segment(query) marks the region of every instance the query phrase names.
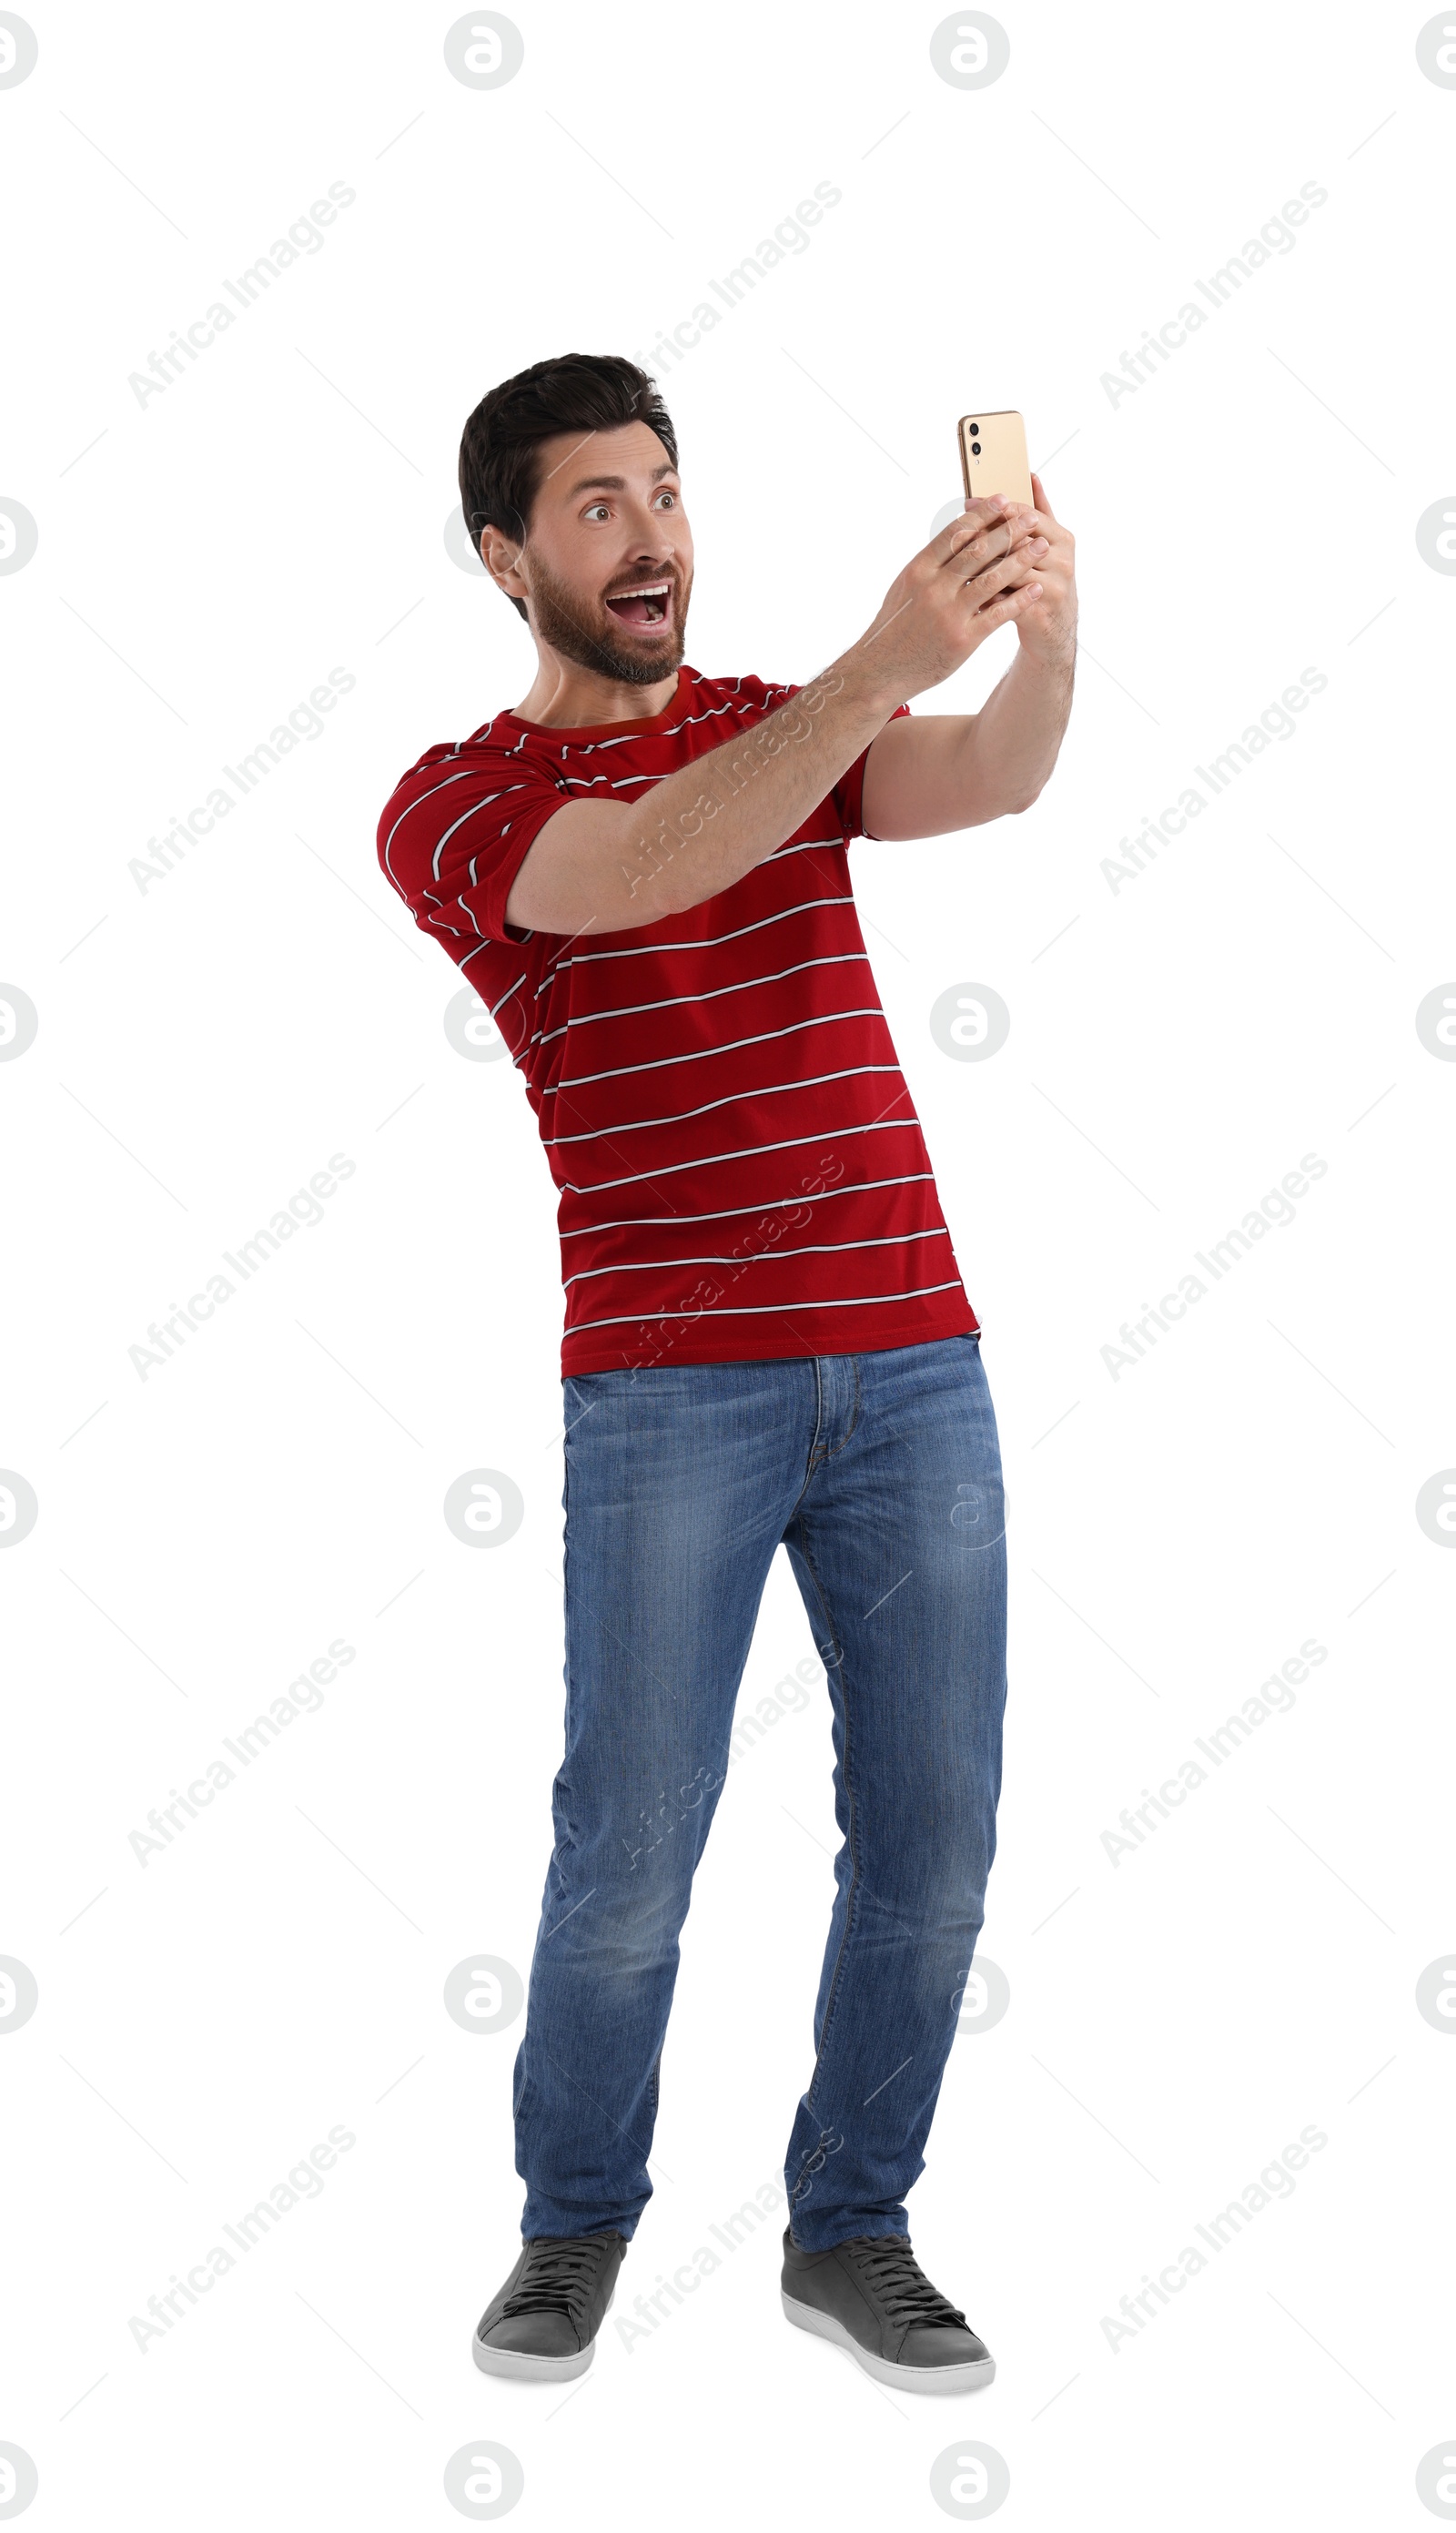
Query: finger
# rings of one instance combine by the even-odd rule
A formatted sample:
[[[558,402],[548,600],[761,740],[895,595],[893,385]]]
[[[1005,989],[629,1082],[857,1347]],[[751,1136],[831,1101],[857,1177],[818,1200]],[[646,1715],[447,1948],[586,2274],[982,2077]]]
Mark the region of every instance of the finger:
[[[973,593],[977,605],[984,603],[994,592],[1014,586],[1041,565],[1048,551],[1046,538],[1037,537],[994,558],[976,572],[965,575],[965,587]]]
[[[1010,505],[1003,496],[966,498],[964,509],[960,519],[954,520],[933,539],[924,551],[942,562],[977,535],[985,533],[1000,522]]]
[[[1043,535],[1051,545],[1059,544],[1067,533],[1049,514],[1035,506],[1017,504],[1010,514],[1013,524],[1015,542]]]
[[[1023,584],[992,601],[976,612],[976,619],[988,631],[1028,612],[1042,594],[1040,585],[1034,581]]]
[[[1046,566],[1051,572],[1071,577],[1073,542],[1070,530],[1046,514],[1032,513],[1029,542],[1040,542],[1043,548]]]
[[[998,507],[995,515],[980,525],[968,515],[945,531],[946,550],[940,559],[941,568],[954,567],[963,574],[969,564],[980,565],[1011,551],[1023,541],[1023,532],[1015,520],[1016,505],[1004,501],[998,497]],[[1034,514],[1026,513],[1028,520],[1034,521]]]
[[[1055,522],[1056,517],[1039,477],[1033,473],[1030,478],[1037,511]]]
[[[1020,544],[1037,537],[1052,541],[1045,536],[1049,527],[1056,533],[1056,523],[1048,520],[1032,506],[1018,504],[1009,515],[1014,544]]]

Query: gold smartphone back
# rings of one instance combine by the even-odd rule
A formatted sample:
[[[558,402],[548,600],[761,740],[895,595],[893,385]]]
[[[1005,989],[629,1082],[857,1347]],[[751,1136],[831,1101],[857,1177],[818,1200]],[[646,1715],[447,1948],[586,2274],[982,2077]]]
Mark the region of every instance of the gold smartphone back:
[[[980,411],[961,418],[958,433],[965,492],[974,499],[998,495],[1028,505],[1034,505],[1023,421],[1019,411]]]

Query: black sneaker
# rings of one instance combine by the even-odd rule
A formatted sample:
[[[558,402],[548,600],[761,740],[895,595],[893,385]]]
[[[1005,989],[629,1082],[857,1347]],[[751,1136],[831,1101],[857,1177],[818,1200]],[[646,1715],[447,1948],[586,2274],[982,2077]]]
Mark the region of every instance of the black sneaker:
[[[787,2321],[844,2348],[864,2371],[883,2383],[919,2392],[965,2393],[981,2389],[995,2378],[995,2364],[981,2339],[967,2327],[964,2315],[934,2288],[917,2264],[904,2237],[853,2238],[819,2254],[800,2249],[786,2229],[784,2237],[783,2305]]]
[[[616,2275],[627,2246],[619,2231],[611,2230],[574,2238],[535,2237],[524,2242],[521,2257],[478,2325],[472,2345],[475,2364],[486,2373],[541,2382],[555,2382],[581,2375],[592,2362],[597,2331],[612,2300]]]

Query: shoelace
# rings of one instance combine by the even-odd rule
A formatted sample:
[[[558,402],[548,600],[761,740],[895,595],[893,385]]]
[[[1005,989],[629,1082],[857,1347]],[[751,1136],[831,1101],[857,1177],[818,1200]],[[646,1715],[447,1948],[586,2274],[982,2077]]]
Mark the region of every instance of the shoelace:
[[[857,2268],[893,2322],[946,2324],[966,2327],[964,2314],[934,2288],[915,2261],[909,2241],[899,2237],[855,2240],[843,2246],[852,2254]]]
[[[502,2320],[535,2311],[559,2310],[575,2317],[589,2292],[607,2249],[603,2242],[582,2238],[533,2242],[521,2279],[501,2309]]]

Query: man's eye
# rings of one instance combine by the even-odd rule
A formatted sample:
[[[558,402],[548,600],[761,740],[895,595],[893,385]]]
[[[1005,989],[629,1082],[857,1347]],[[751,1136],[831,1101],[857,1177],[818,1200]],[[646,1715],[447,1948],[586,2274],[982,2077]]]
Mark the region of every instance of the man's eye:
[[[606,514],[607,505],[604,501],[588,506],[590,507],[585,515],[589,518],[596,513]]]
[[[675,503],[675,497],[670,488],[663,488],[661,499],[670,503]]]

